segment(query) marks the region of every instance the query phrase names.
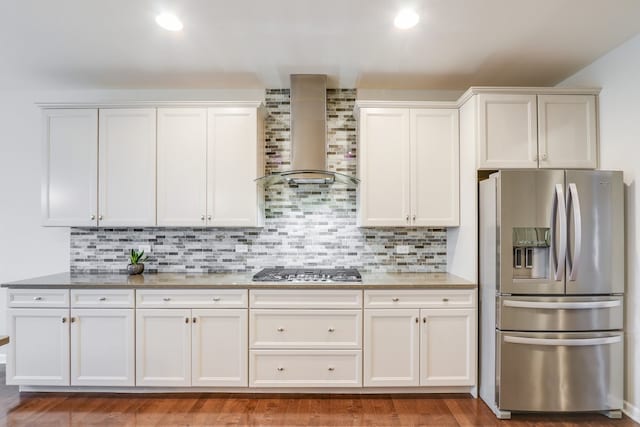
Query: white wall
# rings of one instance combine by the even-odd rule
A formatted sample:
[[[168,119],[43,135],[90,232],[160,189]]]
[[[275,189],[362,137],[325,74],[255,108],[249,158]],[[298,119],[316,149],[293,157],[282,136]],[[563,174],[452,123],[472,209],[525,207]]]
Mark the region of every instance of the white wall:
[[[69,228],[45,228],[40,226],[40,192],[42,155],[41,144],[41,115],[34,102],[77,101],[170,100],[264,100],[264,90],[235,90],[231,91],[211,90],[172,90],[154,91],[150,90],[70,91],[13,91],[1,90],[0,95],[0,283],[59,272],[69,271]],[[0,292],[0,334],[6,334],[5,292]]]
[[[584,86],[601,87],[600,102],[600,168],[605,169],[623,170],[626,187],[626,360],[626,375],[625,396],[627,413],[640,421],[640,308],[640,256],[639,251],[640,231],[638,227],[640,220],[640,189],[638,183],[640,176],[640,34],[608,53],[563,82],[559,86]]]

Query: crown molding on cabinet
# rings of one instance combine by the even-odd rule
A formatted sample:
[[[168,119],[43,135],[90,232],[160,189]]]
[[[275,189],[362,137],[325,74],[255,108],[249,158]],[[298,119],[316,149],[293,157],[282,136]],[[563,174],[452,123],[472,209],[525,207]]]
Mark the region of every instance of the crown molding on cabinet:
[[[112,108],[162,108],[197,107],[205,108],[206,107],[259,108],[264,105],[263,101],[120,101],[116,102],[112,101],[107,101],[103,102],[36,102],[35,105],[43,109],[80,109],[85,108],[89,109]]]
[[[460,107],[474,95],[483,93],[500,94],[520,94],[543,95],[557,94],[558,95],[598,95],[602,88],[575,88],[553,87],[488,87],[471,87],[463,94],[459,98],[456,103],[457,107]]]
[[[449,109],[458,109],[458,103],[454,101],[395,101],[373,100],[356,100],[354,111],[357,113],[360,108],[426,108]]]

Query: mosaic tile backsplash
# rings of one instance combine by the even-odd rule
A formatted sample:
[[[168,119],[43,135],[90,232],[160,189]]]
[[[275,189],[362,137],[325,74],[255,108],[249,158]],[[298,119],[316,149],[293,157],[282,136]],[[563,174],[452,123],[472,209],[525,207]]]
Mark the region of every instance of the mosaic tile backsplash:
[[[332,186],[315,184],[296,187],[280,184],[268,188],[265,192],[265,227],[260,229],[195,228],[71,228],[71,272],[124,272],[127,261],[126,254],[129,249],[144,245],[151,245],[151,259],[145,263],[145,272],[253,272],[265,267],[290,266],[355,267],[363,271],[396,271],[431,272],[446,271],[446,230],[442,228],[388,228],[364,229],[356,227],[356,190],[336,183]],[[328,138],[328,167],[333,170],[355,176],[357,151],[356,124],[353,111],[356,94],[355,89],[328,89],[327,94]],[[266,118],[265,123],[266,173],[289,170],[290,136],[289,89],[271,89],[266,91]],[[397,246],[405,246],[409,253],[398,253]]]

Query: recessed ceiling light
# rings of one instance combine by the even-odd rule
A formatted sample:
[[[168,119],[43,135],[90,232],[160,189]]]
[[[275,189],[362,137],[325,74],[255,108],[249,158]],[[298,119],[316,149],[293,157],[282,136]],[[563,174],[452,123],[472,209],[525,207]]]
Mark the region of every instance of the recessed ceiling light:
[[[409,9],[404,9],[399,12],[396,16],[394,20],[394,24],[396,28],[403,29],[408,29],[413,27],[419,22],[419,18],[418,14],[414,11]]]
[[[183,24],[176,15],[169,13],[163,13],[156,16],[156,23],[161,27],[169,31],[179,31],[183,29]]]

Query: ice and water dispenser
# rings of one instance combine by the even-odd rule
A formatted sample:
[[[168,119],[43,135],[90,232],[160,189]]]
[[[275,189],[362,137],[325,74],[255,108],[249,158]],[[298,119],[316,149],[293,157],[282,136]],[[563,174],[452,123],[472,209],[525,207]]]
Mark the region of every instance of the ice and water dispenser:
[[[513,275],[514,279],[544,279],[549,277],[550,228],[523,228],[513,228]]]

